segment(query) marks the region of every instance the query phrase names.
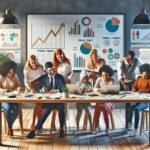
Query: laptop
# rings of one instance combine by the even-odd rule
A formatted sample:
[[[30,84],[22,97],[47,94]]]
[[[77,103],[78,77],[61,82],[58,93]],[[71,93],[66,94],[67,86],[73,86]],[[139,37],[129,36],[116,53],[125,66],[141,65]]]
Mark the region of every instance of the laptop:
[[[101,88],[101,89],[102,92],[100,93],[105,94],[119,94],[120,89],[120,85],[103,85]]]
[[[69,93],[72,94],[81,94],[81,91],[79,87],[75,84],[66,84],[67,88],[69,89]]]

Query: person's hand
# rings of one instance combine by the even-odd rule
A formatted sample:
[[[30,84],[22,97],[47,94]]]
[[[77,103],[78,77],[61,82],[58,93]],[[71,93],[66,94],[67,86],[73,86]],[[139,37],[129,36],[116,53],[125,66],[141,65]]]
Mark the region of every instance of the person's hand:
[[[28,86],[27,85],[26,90],[27,92],[31,92],[31,88]]]
[[[31,92],[34,93],[37,91],[35,89],[31,89]]]
[[[18,87],[17,90],[17,91],[19,94],[23,92],[22,87]]]
[[[10,89],[6,88],[5,90],[4,88],[4,93],[11,92],[14,90],[12,89]]]
[[[140,93],[144,93],[145,91],[141,89],[139,89],[138,92]]]
[[[138,91],[133,87],[132,86],[132,91],[134,92]]]
[[[128,91],[129,89],[129,87],[125,84],[123,84],[123,87],[125,91]]]
[[[80,88],[81,93],[83,93],[87,90],[85,88]]]
[[[51,91],[50,89],[50,94],[54,94],[58,92],[54,89],[52,89]]]
[[[41,91],[42,93],[46,93],[47,91],[46,87],[42,87]]]
[[[98,87],[97,92],[101,93],[102,92],[100,87],[99,89]]]

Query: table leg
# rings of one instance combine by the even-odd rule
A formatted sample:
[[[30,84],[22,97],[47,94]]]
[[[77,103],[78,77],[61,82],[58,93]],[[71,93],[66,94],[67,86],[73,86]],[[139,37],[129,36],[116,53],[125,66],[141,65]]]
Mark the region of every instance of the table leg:
[[[0,111],[0,145],[2,145],[2,111]],[[0,109],[2,109],[2,103],[0,103]]]
[[[149,140],[149,146],[150,144],[150,103],[148,103],[149,109],[149,138],[148,136]]]

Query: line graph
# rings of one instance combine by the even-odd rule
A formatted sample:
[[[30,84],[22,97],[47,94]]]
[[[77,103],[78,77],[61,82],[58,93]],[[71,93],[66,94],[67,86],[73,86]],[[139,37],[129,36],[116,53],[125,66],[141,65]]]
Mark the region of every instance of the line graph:
[[[58,24],[52,23],[54,24],[31,24],[31,33],[32,39],[31,37],[32,42],[31,40],[31,45],[32,49],[42,49],[40,48],[47,49],[53,49],[60,48],[64,49],[65,47],[65,23]]]

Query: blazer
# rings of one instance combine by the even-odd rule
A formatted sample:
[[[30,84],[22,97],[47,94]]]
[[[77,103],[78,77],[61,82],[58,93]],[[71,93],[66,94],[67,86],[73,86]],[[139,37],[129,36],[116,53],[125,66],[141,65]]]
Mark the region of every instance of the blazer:
[[[54,89],[58,89],[60,93],[61,91],[62,93],[63,88],[66,87],[66,83],[64,77],[61,75],[56,73],[54,76],[55,83],[54,84]],[[46,74],[42,76],[39,78],[39,83],[36,89],[37,92],[41,92],[39,91],[44,87],[46,87],[48,90],[49,91],[52,89],[49,89],[49,78],[48,74]]]

